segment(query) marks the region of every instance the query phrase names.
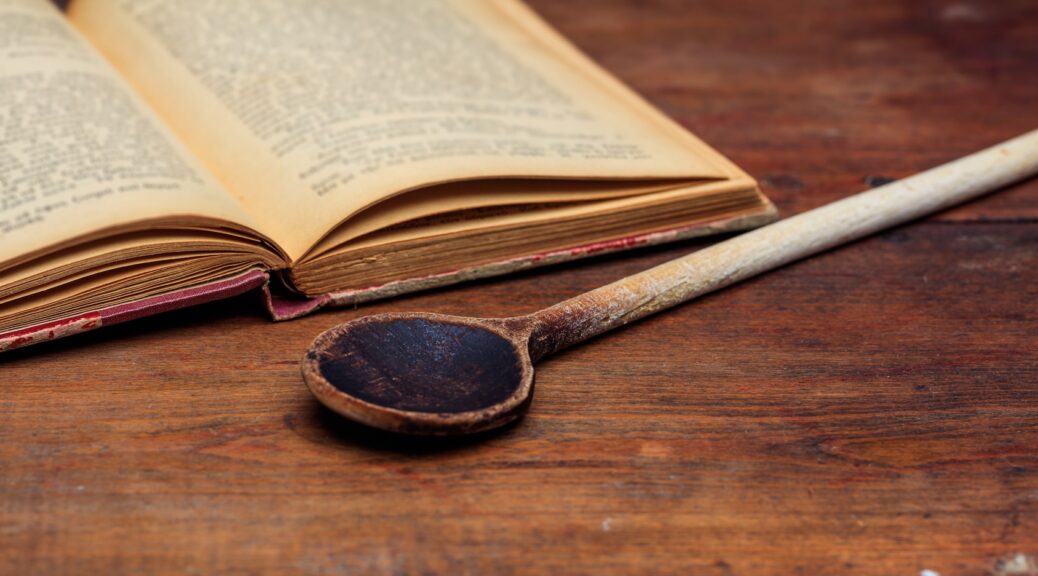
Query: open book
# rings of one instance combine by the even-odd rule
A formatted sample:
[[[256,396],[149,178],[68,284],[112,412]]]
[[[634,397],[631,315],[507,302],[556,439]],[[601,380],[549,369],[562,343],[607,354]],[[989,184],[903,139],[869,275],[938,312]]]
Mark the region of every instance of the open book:
[[[160,0],[74,0],[65,16],[45,0],[0,0],[0,350],[278,283],[283,289],[265,294],[275,317],[288,318],[327,304],[347,304],[629,246],[761,225],[775,218],[774,208],[745,173],[628,90],[564,40],[518,0],[401,0],[164,2]]]

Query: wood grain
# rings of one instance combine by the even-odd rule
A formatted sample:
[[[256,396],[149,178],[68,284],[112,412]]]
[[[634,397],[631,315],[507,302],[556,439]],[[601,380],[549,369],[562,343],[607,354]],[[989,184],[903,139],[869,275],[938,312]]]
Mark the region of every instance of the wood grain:
[[[395,573],[914,574],[1007,574],[1038,554],[1038,187],[1033,182],[943,215],[783,269],[597,339],[539,364],[535,403],[522,423],[490,436],[447,442],[407,440],[350,426],[320,407],[301,383],[297,359],[318,331],[367,312],[420,310],[463,315],[506,316],[529,312],[709,244],[703,242],[653,249],[273,325],[249,296],[0,356],[0,573]],[[767,192],[787,215],[859,190],[867,176],[904,176],[1038,126],[1038,22],[1033,1],[805,0],[790,3],[759,0],[539,0],[531,2],[580,46],[764,182]]]

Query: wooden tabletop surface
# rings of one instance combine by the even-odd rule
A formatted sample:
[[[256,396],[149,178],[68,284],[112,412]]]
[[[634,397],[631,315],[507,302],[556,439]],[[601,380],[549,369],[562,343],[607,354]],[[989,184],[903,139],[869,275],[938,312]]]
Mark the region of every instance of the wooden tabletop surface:
[[[1033,182],[767,275],[561,353],[538,367],[536,399],[524,421],[496,434],[454,441],[411,441],[350,425],[319,406],[302,384],[297,360],[320,330],[370,312],[421,310],[498,317],[526,313],[705,245],[703,241],[638,251],[281,323],[267,321],[253,296],[214,304],[5,355],[0,362],[0,574],[86,573],[713,574],[1035,574],[1038,565],[1038,184]],[[864,189],[867,182],[902,177],[1038,127],[1038,4],[1031,0],[568,0],[531,3],[594,58],[754,175],[786,216]]]

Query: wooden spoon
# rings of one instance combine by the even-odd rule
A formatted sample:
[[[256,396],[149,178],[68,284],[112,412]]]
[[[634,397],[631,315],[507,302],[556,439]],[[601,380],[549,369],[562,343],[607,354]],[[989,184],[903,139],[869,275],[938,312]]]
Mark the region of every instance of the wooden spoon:
[[[912,177],[823,206],[733,238],[523,317],[488,319],[412,313],[372,315],[332,328],[316,338],[301,363],[304,380],[319,400],[335,412],[369,426],[403,433],[444,435],[477,432],[501,426],[521,416],[532,397],[534,381],[533,363],[549,354],[677,304],[816,253],[951,206],[1038,173],[1038,129],[1007,142]]]

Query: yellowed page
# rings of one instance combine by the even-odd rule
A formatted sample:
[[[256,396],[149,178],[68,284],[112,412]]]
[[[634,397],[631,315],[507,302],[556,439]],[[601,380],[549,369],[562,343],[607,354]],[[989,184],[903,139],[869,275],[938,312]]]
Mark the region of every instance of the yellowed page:
[[[347,216],[403,190],[449,181],[499,177],[627,179],[738,177],[741,173],[647,106],[576,53],[520,5],[509,0],[353,0],[346,2],[299,2],[292,0],[221,0],[217,2],[165,2],[153,0],[76,0],[69,11],[72,20],[107,56],[183,140],[293,258],[297,258]]]
[[[574,180],[515,180],[498,179],[493,181],[481,180],[449,183],[425,188],[418,194],[406,194],[383,201],[356,214],[318,242],[300,262],[315,258],[353,239],[381,229],[414,220],[440,215],[448,218],[450,214],[477,208],[514,207],[515,211],[523,211],[534,220],[543,209],[557,205],[643,195],[671,188],[688,186],[688,182],[656,181],[598,182]],[[423,227],[412,231],[418,237],[425,232]],[[465,227],[466,218],[458,222],[460,229]],[[482,225],[473,221],[474,226]]]
[[[250,216],[192,159],[94,51],[47,0],[0,0],[0,265],[31,253],[99,230],[155,218],[171,219],[179,215],[233,222],[246,227],[255,223]]]
[[[442,262],[449,261],[455,269],[501,263],[512,258],[615,239],[621,236],[667,231],[696,224],[710,230],[712,225],[736,217],[746,217],[745,226],[762,224],[774,217],[755,189],[745,187],[738,181],[717,181],[690,188],[666,190],[651,194],[571,204],[541,210],[537,216],[522,212],[493,215],[470,222],[448,220],[428,223],[418,235],[415,229],[405,227],[384,229],[354,240],[313,259],[302,262],[290,270],[293,286],[310,296],[336,291],[371,288],[387,282],[419,278],[444,273]]]
[[[16,295],[31,287],[41,286],[58,281],[67,281],[70,276],[97,274],[112,266],[118,266],[147,257],[172,257],[183,258],[195,254],[249,254],[254,262],[276,268],[276,260],[255,245],[218,233],[189,230],[149,230],[76,243],[49,254],[45,257],[31,260],[0,272],[0,300],[10,295]]]
[[[144,263],[110,270],[84,277],[75,282],[56,285],[44,290],[37,290],[3,303],[6,314],[0,316],[0,330],[10,330],[97,310],[191,287],[220,278],[226,278],[240,274],[255,267],[251,263],[223,255],[214,255],[176,261]]]

